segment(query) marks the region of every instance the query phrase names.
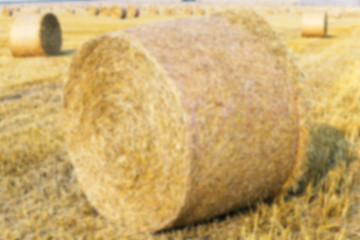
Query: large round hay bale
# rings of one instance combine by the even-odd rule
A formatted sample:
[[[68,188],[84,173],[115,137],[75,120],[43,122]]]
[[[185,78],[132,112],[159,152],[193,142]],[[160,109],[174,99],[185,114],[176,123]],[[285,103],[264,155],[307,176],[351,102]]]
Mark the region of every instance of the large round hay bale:
[[[325,37],[327,34],[328,23],[327,18],[327,13],[315,12],[311,12],[313,13],[306,13],[302,15],[302,36],[305,37]]]
[[[127,18],[136,18],[140,16],[140,12],[139,8],[132,6],[127,6],[126,10],[126,14]]]
[[[92,6],[87,9],[89,10],[87,10],[90,15],[95,16],[99,15],[99,9],[95,7]]]
[[[127,14],[126,9],[118,6],[113,6],[110,10],[110,16],[114,18],[121,19],[122,19],[126,18]]]
[[[107,218],[136,231],[155,231],[211,218],[249,205],[277,194],[293,174],[294,167],[298,165],[299,139],[300,133],[295,91],[290,80],[296,77],[288,62],[285,48],[263,20],[253,13],[241,12],[236,14],[200,18],[190,18],[150,24],[102,35],[86,43],[73,58],[63,92],[64,106],[63,121],[68,148],[78,179],[90,202]]]
[[[5,8],[2,10],[2,15],[5,16],[13,16],[13,10]]]
[[[43,15],[31,14],[23,15],[16,18],[12,24],[9,37],[9,43],[11,51],[13,56],[25,56],[48,55],[52,55],[60,53],[62,43],[61,28],[58,20],[56,16],[52,13],[42,14]]]

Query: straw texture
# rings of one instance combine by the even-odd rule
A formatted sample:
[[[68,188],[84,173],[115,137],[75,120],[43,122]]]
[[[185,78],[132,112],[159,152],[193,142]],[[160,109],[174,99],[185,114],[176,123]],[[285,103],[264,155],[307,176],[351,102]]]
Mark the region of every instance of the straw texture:
[[[155,231],[211,218],[276,195],[293,173],[298,158],[300,133],[296,97],[290,79],[297,77],[289,66],[284,48],[273,35],[266,24],[256,21],[260,17],[248,12],[240,12],[235,14],[161,22],[102,35],[86,43],[73,59],[63,91],[64,107],[63,119],[70,156],[80,183],[90,201],[102,215],[135,231]]]
[[[10,48],[13,56],[25,56],[48,55],[52,55],[60,53],[62,41],[61,30],[60,25],[56,16],[50,12],[46,14],[39,15],[33,14],[23,15],[16,18],[12,24],[10,32],[9,41]]]
[[[305,37],[325,37],[327,34],[328,22],[327,17],[327,13],[313,12],[315,13],[306,13],[302,15],[302,36]]]

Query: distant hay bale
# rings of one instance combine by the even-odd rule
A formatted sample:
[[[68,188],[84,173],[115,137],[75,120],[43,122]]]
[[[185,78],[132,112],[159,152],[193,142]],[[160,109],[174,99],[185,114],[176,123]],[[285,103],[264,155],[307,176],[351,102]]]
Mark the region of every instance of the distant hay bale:
[[[327,34],[328,22],[327,17],[327,13],[315,12],[311,13],[306,13],[302,15],[302,33],[301,33],[303,37],[325,37]]]
[[[41,13],[41,9],[39,8],[35,8],[37,9],[33,9],[32,13],[39,14]]]
[[[204,16],[206,14],[206,10],[203,8],[198,7],[198,8],[195,9],[195,14],[198,15]]]
[[[16,18],[12,24],[9,37],[9,45],[13,56],[19,57],[26,56],[48,55],[52,55],[60,53],[62,43],[61,30],[60,25],[56,16],[52,13],[42,14],[43,15],[29,14],[20,16]]]
[[[149,9],[149,13],[152,15],[159,15],[159,9],[156,7],[150,7]]]
[[[175,15],[176,13],[176,12],[175,8],[173,8],[165,7],[163,10],[163,14],[166,15]]]
[[[73,58],[63,93],[64,108],[63,120],[67,146],[79,181],[88,199],[102,215],[130,229],[137,231],[155,231],[211,218],[249,205],[277,194],[292,175],[298,163],[300,128],[296,99],[297,94],[290,81],[298,77],[288,63],[286,49],[264,21],[254,13],[245,11],[237,13],[205,18],[190,18],[149,24],[103,35],[87,42]],[[214,31],[219,37],[213,41]]]
[[[194,12],[192,7],[186,7],[184,10],[184,14],[187,15],[193,15]]]
[[[110,10],[110,16],[114,18],[121,19],[123,19],[127,17],[127,14],[126,9],[118,6],[113,6]]]
[[[132,6],[127,6],[126,11],[126,17],[129,18],[136,18],[140,16],[140,12],[139,8]]]
[[[75,15],[76,14],[76,10],[74,9],[66,9],[66,12],[69,14]]]
[[[13,10],[5,8],[2,10],[2,15],[5,16],[13,16]]]
[[[89,10],[87,10],[90,15],[95,16],[99,15],[99,9],[95,7],[92,6],[87,9]]]
[[[106,7],[103,7],[99,9],[99,16],[110,16],[110,9]]]

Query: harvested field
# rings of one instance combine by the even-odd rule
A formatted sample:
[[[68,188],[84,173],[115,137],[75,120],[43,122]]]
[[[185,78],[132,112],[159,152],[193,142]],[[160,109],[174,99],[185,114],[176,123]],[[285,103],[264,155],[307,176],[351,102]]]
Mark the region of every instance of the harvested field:
[[[62,89],[72,57],[86,41],[100,34],[152,22],[188,17],[198,17],[181,13],[174,15],[141,15],[137,18],[117,19],[104,15],[92,16],[74,5],[77,15],[71,15],[66,12],[66,8],[55,10],[62,28],[63,40],[62,52],[58,56],[44,57],[13,58],[8,47],[8,35],[13,18],[0,15],[0,239],[198,239],[310,239],[360,239],[360,145],[359,136],[360,124],[357,116],[360,91],[359,83],[360,23],[357,11],[349,11],[340,18],[333,17],[332,12],[343,12],[337,9],[328,9],[328,38],[301,38],[301,16],[296,13],[309,10],[294,6],[290,11],[280,10],[270,14],[261,5],[254,8],[263,16],[289,49],[303,77],[303,83],[299,88],[308,106],[305,117],[308,121],[309,147],[306,155],[309,169],[299,183],[299,188],[288,194],[284,192],[273,199],[254,204],[250,207],[197,224],[153,234],[136,234],[104,218],[89,202],[76,177],[65,146],[61,119]],[[34,6],[22,8],[22,12],[31,12]],[[157,9],[164,8],[160,4]]]

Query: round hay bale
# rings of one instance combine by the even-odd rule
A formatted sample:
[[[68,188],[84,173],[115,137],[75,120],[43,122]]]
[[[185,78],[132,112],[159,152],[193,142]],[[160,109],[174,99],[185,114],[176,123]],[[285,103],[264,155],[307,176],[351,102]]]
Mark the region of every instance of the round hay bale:
[[[95,16],[99,15],[99,9],[95,7],[92,6],[88,8],[88,13],[93,16]]]
[[[41,9],[39,8],[35,9],[33,9],[32,13],[39,14],[41,13]]]
[[[43,15],[29,14],[20,16],[16,18],[12,24],[9,37],[9,43],[11,51],[13,56],[25,56],[48,55],[54,55],[59,53],[61,49],[62,40],[61,33],[61,28],[57,18],[54,14],[50,13],[42,14]]]
[[[99,16],[110,16],[110,9],[106,7],[103,7],[99,9]]]
[[[163,14],[166,15],[175,15],[176,14],[176,10],[173,8],[165,7],[163,10]]]
[[[149,24],[103,35],[87,42],[73,58],[63,93],[64,105],[63,120],[67,145],[79,181],[89,200],[103,216],[136,231],[155,231],[211,218],[249,205],[277,194],[292,175],[298,159],[300,131],[296,95],[290,80],[297,77],[288,64],[286,49],[264,21],[252,12],[239,13],[203,18],[190,18]]]
[[[149,9],[149,13],[152,15],[159,15],[159,9],[156,7],[150,7]]]
[[[193,15],[194,12],[192,7],[188,7],[184,9],[184,14],[187,15]]]
[[[198,8],[195,9],[195,14],[198,15],[204,16],[206,13],[205,9],[203,8],[198,7]]]
[[[13,16],[13,10],[5,8],[2,10],[2,15],[5,16]]]
[[[66,9],[66,12],[69,14],[75,15],[76,14],[76,10],[74,9]]]
[[[327,13],[314,12],[312,13],[306,13],[302,15],[302,33],[301,33],[303,37],[325,37],[327,34],[328,23],[327,18]]]
[[[136,18],[140,16],[140,12],[139,8],[137,8],[133,6],[127,6],[126,10],[127,18]]]
[[[122,19],[126,18],[127,14],[126,9],[118,6],[113,6],[110,10],[110,16],[114,18],[121,19]]]

